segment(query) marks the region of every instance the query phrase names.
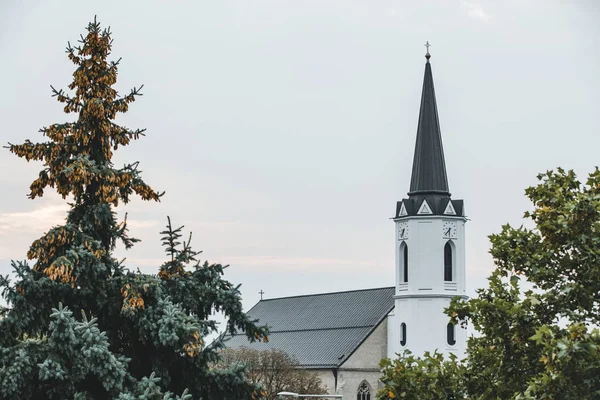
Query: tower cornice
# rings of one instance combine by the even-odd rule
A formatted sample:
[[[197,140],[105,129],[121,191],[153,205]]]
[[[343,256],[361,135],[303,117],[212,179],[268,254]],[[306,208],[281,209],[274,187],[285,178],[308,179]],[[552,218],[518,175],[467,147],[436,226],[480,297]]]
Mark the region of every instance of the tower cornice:
[[[413,294],[407,293],[405,294],[397,294],[392,297],[395,299],[420,298],[447,298],[451,299],[456,297],[460,297],[460,298],[465,300],[469,298],[467,295],[461,294],[436,293],[417,293]]]
[[[408,215],[404,216],[389,218],[396,222],[399,221],[411,219],[411,220],[420,219],[441,219],[454,220],[458,220],[466,222],[470,219],[464,216],[448,215]]]

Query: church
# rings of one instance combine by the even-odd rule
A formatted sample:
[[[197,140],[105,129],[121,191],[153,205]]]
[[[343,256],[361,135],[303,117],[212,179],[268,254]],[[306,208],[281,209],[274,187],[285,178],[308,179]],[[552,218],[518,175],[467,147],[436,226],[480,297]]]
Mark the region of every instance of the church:
[[[427,52],[410,187],[407,197],[397,202],[394,216],[395,286],[378,288],[260,300],[247,314],[270,327],[269,343],[249,343],[245,335],[239,334],[229,338],[225,345],[234,348],[244,346],[256,349],[280,349],[295,357],[302,368],[317,372],[330,394],[342,394],[344,399],[373,400],[379,387],[380,369],[378,365],[381,359],[409,350],[417,356],[427,351],[437,350],[447,356],[452,353],[460,357],[465,353],[466,331],[449,323],[449,317],[443,312],[454,296],[466,297],[465,244],[465,213],[463,200],[452,199],[448,183],[429,52]]]

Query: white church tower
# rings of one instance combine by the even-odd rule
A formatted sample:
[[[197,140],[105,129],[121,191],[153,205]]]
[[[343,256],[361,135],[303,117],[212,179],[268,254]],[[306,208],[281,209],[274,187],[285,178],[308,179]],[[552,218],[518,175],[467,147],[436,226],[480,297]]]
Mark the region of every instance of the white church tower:
[[[427,52],[424,78],[410,188],[408,197],[398,202],[394,218],[395,226],[396,279],[395,306],[388,320],[388,357],[395,358],[395,354],[409,349],[415,356],[422,356],[424,352],[437,350],[447,356],[452,352],[462,359],[465,351],[466,331],[449,323],[449,318],[443,311],[454,296],[465,296],[465,218],[463,201],[451,199],[445,165],[429,52]]]

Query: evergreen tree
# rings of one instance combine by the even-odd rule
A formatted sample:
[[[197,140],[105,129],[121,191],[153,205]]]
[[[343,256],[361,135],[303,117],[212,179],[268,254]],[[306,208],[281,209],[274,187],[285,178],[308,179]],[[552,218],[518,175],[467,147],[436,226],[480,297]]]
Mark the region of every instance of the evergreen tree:
[[[117,80],[118,61],[108,61],[112,46],[111,32],[94,20],[77,46],[67,45],[67,56],[76,66],[69,94],[52,88],[53,94],[64,106],[65,113],[77,115],[75,121],[50,125],[39,131],[50,140],[40,143],[8,144],[12,153],[29,161],[43,161],[43,169],[30,187],[30,199],[41,197],[49,186],[71,204],[64,225],[55,226],[32,244],[27,255],[33,266],[26,261],[12,262],[16,278],[14,285],[7,276],[0,279],[7,306],[1,310],[0,331],[0,397],[8,399],[188,399],[247,399],[260,397],[259,388],[247,381],[244,368],[213,369],[223,344],[221,337],[208,346],[203,338],[217,330],[217,324],[210,316],[215,312],[225,313],[228,332],[244,331],[250,340],[267,340],[266,328],[259,327],[242,312],[240,289],[223,279],[224,265],[198,261],[189,241],[180,242],[182,227],[173,229],[170,219],[162,235],[168,258],[155,276],[132,272],[112,256],[118,240],[128,249],[139,240],[128,236],[126,220],[118,221],[114,208],[136,195],[147,201],[159,201],[161,195],[142,180],[137,162],[118,168],[112,162],[113,152],[144,135],[144,129],[132,130],[114,123],[117,113],[124,113],[140,94],[140,86],[121,98],[113,87]],[[80,321],[74,315],[83,315]]]

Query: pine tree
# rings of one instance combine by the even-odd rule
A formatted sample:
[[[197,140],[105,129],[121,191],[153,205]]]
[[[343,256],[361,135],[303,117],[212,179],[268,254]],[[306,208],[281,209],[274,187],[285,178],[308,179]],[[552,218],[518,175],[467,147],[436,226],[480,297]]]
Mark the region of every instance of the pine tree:
[[[7,146],[12,153],[29,161],[41,161],[44,167],[30,187],[29,198],[41,197],[48,188],[54,189],[71,204],[64,225],[55,226],[32,244],[27,254],[29,261],[12,262],[16,280],[14,284],[6,277],[0,278],[7,307],[0,310],[0,397],[8,399],[171,399],[226,399],[260,398],[259,388],[249,383],[242,368],[236,366],[223,370],[212,369],[223,346],[222,337],[207,346],[203,338],[217,331],[217,323],[210,317],[215,311],[226,314],[228,332],[244,331],[250,340],[267,341],[266,328],[258,326],[243,313],[239,288],[223,279],[224,266],[196,260],[199,253],[191,249],[190,240],[181,242],[182,227],[173,229],[170,219],[162,238],[169,258],[154,276],[130,271],[112,255],[119,240],[128,249],[138,241],[128,235],[126,218],[119,223],[114,208],[136,195],[147,201],[159,201],[163,193],[157,192],[142,180],[137,161],[117,169],[112,162],[113,152],[144,135],[144,129],[132,130],[114,123],[117,114],[126,112],[140,94],[141,86],[121,98],[115,88],[119,61],[108,61],[112,44],[111,33],[94,19],[77,46],[67,45],[67,56],[76,66],[70,89],[72,94],[52,88],[53,96],[64,105],[64,113],[77,115],[75,121],[50,125],[39,130],[49,141]],[[182,393],[180,397],[173,397],[172,393]]]

